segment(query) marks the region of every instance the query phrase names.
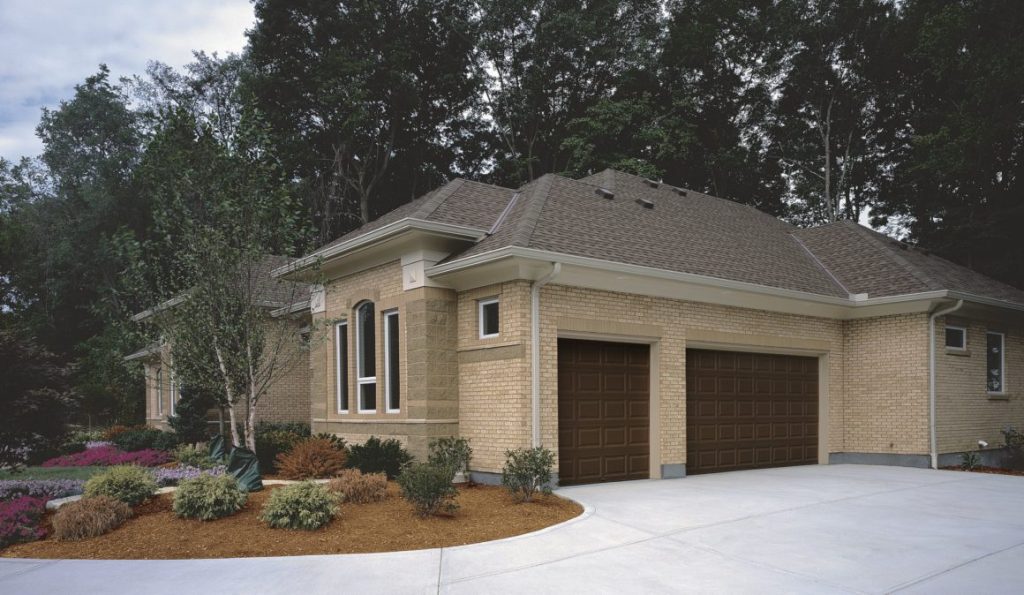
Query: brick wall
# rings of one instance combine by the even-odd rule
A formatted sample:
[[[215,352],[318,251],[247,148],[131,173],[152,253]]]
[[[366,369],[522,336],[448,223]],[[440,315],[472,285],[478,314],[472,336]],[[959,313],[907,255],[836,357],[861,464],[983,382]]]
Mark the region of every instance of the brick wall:
[[[1024,328],[1003,322],[958,318],[936,320],[936,361],[937,389],[936,393],[937,445],[939,453],[961,452],[978,449],[978,440],[985,440],[994,448],[1004,442],[1000,430],[1009,425],[1024,430]],[[1004,332],[1006,395],[988,395],[987,388],[986,335],[987,331]],[[945,349],[945,327],[946,323],[967,328],[967,351],[961,352]]]

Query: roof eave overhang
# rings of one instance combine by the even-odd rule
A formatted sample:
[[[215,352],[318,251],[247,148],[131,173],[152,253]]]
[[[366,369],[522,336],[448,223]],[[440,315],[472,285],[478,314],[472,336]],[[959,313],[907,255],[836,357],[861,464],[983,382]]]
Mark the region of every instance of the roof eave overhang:
[[[747,308],[838,319],[856,319],[897,314],[928,312],[954,298],[1024,311],[1024,305],[943,290],[874,298],[858,296],[829,296],[725,279],[521,247],[508,247],[433,266],[426,271],[431,278],[457,289],[468,289],[512,278],[538,279],[549,271],[551,262],[561,263],[562,271],[554,283],[567,285]]]
[[[329,268],[335,263],[356,254],[367,255],[371,252],[393,252],[396,259],[401,256],[400,250],[394,250],[401,244],[418,239],[424,240],[430,239],[461,244],[478,242],[486,236],[486,230],[465,226],[411,218],[404,218],[347,241],[315,251],[286,265],[274,269],[271,273],[271,277],[310,281],[315,280],[318,268]]]

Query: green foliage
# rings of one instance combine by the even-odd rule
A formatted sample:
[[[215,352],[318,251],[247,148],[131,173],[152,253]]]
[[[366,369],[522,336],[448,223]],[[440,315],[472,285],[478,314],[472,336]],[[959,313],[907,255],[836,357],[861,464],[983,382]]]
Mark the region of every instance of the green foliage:
[[[980,463],[980,459],[977,453],[970,451],[962,453],[960,466],[962,470],[970,471],[976,468]]]
[[[455,501],[459,491],[452,485],[452,472],[451,467],[441,467],[428,463],[406,465],[397,479],[403,498],[412,504],[420,516],[425,517],[440,513],[452,514],[459,508]]]
[[[326,487],[311,481],[305,481],[273,490],[261,511],[261,519],[273,528],[281,528],[313,530],[329,523],[339,511],[340,496]]]
[[[128,505],[111,497],[101,495],[82,499],[63,505],[54,515],[51,521],[54,537],[61,541],[76,541],[102,535],[118,527],[131,517],[132,511]]]
[[[282,454],[288,453],[295,445],[309,436],[308,428],[303,434],[300,429],[277,426],[261,426],[257,431],[255,452],[259,461],[261,469],[266,473],[276,472],[277,457]]]
[[[362,444],[349,446],[348,466],[358,469],[364,473],[385,473],[390,480],[397,477],[405,466],[411,462],[413,457],[408,453],[397,439],[380,440],[376,436],[372,436]]]
[[[86,482],[83,495],[87,498],[97,496],[108,496],[131,506],[139,504],[154,494],[158,487],[156,482],[151,473],[142,467],[129,465],[111,467],[105,472],[94,475]]]
[[[188,444],[182,444],[175,448],[173,452],[175,460],[178,464],[204,469],[208,469],[220,463],[210,458],[206,445],[201,443],[196,445]]]
[[[177,436],[172,432],[164,432],[158,429],[149,427],[135,427],[120,433],[111,439],[114,445],[124,451],[131,452],[152,448],[163,450],[172,450],[178,443]]]
[[[344,439],[332,433],[325,432],[321,432],[314,435],[313,438],[329,441],[335,450],[343,451],[347,451],[347,445]]]
[[[207,417],[209,410],[217,406],[217,401],[214,396],[206,392],[186,388],[181,390],[181,397],[175,405],[175,414],[169,418],[169,423],[179,437],[181,442],[191,444],[207,440],[210,435],[210,430]]]
[[[430,451],[428,461],[432,465],[439,468],[449,469],[453,477],[458,473],[463,473],[468,480],[469,466],[472,455],[472,450],[466,438],[446,437],[432,440],[429,444]]]
[[[552,471],[555,461],[554,454],[548,449],[541,447],[513,449],[506,452],[506,463],[502,470],[502,483],[510,492],[514,496],[524,502],[529,502],[537,491],[550,494],[550,486]]]
[[[210,475],[204,474],[195,478],[181,481],[174,494],[173,509],[176,515],[182,518],[192,518],[202,520],[212,520],[229,516],[242,509],[248,498],[248,493],[242,490],[235,478],[229,475]]]

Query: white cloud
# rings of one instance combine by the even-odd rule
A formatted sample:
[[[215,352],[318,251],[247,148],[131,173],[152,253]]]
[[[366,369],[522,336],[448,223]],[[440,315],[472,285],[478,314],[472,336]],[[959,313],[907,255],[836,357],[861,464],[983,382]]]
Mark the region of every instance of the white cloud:
[[[11,159],[38,154],[42,148],[34,133],[41,107],[56,107],[60,100],[71,97],[74,85],[96,72],[100,63],[107,63],[114,78],[143,73],[148,61],[157,60],[178,67],[191,61],[193,49],[223,54],[240,51],[245,45],[245,32],[253,23],[253,9],[248,0],[21,0],[0,0],[0,157]]]

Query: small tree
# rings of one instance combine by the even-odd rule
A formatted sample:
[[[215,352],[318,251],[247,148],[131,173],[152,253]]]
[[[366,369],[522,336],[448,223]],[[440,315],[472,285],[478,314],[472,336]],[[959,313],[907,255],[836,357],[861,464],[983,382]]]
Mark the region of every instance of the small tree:
[[[189,387],[180,389],[181,396],[175,407],[175,415],[170,417],[169,422],[182,443],[192,444],[203,441],[209,436],[207,415],[210,409],[217,405],[217,398],[212,394],[204,390],[197,390]]]

